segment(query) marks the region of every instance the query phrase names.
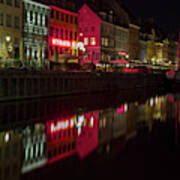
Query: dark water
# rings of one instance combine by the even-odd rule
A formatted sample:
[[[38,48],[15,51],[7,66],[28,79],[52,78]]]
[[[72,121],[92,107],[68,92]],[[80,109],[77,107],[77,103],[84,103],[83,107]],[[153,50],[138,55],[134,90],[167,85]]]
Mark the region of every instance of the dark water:
[[[179,169],[180,155],[179,139],[180,103],[180,94],[154,91],[146,93],[141,91],[121,92],[117,95],[110,94],[102,94],[56,98],[4,103],[0,103],[0,180],[6,180],[57,179],[71,177],[103,177],[123,179],[175,179],[175,177],[180,177]]]

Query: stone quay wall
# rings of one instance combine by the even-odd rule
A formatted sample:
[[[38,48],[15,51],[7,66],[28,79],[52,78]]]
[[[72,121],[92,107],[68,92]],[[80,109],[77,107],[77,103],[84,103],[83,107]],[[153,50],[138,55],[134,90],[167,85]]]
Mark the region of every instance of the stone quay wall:
[[[0,101],[4,101],[19,100],[33,98],[47,97],[56,96],[91,93],[100,92],[112,91],[125,90],[137,88],[142,88],[144,89],[152,87],[160,87],[164,86],[165,82],[165,76],[162,74],[127,74],[106,72],[106,73],[81,72],[48,72],[16,70],[0,70]]]

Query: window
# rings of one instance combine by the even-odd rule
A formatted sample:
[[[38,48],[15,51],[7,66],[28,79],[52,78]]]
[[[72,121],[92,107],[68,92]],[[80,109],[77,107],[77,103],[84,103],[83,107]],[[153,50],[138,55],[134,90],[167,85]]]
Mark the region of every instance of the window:
[[[70,40],[74,39],[73,38],[73,34],[71,30],[70,35]]]
[[[0,26],[4,25],[4,17],[3,13],[0,13]]]
[[[88,37],[85,37],[84,40],[84,45],[88,45]]]
[[[15,0],[15,7],[19,8],[20,6],[20,0]]]
[[[64,36],[64,32],[62,28],[61,30],[61,37],[63,40]]]
[[[50,29],[50,36],[53,37],[53,33],[54,29],[52,26]]]
[[[108,38],[105,38],[105,44],[103,45],[108,46]]]
[[[73,23],[73,16],[71,14],[70,19],[70,23]]]
[[[11,15],[7,15],[6,18],[6,25],[7,27],[11,27],[11,26],[12,22],[11,24],[12,19]]]
[[[30,20],[32,23],[33,19],[33,13],[34,12],[30,11]]]
[[[66,30],[66,40],[68,40],[68,30]]]
[[[12,3],[12,0],[8,0],[6,1],[8,6],[9,4],[11,7]]]
[[[3,38],[4,37],[0,36],[0,49],[4,48],[3,47]]]
[[[91,37],[90,40],[90,45],[96,45],[96,41],[95,37]]]
[[[38,14],[39,13],[35,12],[35,25],[39,24],[38,23]]]
[[[75,17],[75,24],[77,24],[77,17]]]
[[[93,32],[95,31],[95,27],[93,25],[91,28],[92,33]]]
[[[69,17],[70,16],[66,15],[66,22],[68,22]]]
[[[77,32],[75,32],[74,37],[75,40],[77,40]]]
[[[59,34],[59,29],[56,29],[56,38],[58,38]]]
[[[59,13],[60,12],[56,11],[56,19],[60,20],[59,19]]]
[[[0,0],[0,3],[4,3],[4,0]]]
[[[64,21],[64,14],[62,12],[61,17],[61,21]]]
[[[14,23],[16,29],[19,29],[20,24],[19,26],[20,20],[19,22],[19,17],[15,16],[15,22],[14,20],[15,25]]]
[[[52,8],[51,13],[51,18],[54,18],[54,10]]]
[[[106,45],[105,44],[105,38],[103,36],[101,40],[102,46]]]

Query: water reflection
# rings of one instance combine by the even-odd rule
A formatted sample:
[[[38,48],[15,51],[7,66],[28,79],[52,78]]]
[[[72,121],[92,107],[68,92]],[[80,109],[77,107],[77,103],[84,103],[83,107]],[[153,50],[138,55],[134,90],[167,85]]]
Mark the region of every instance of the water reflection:
[[[153,132],[153,128],[156,123],[163,123],[174,120],[175,143],[178,143],[178,123],[180,119],[180,103],[178,95],[169,94],[164,96],[153,96],[143,101],[125,102],[118,104],[112,105],[112,107],[100,108],[92,110],[92,106],[87,110],[89,108],[71,106],[71,111],[59,102],[52,100],[46,104],[40,101],[28,102],[26,106],[22,106],[22,103],[5,105],[3,108],[11,109],[15,108],[19,114],[15,117],[16,113],[12,111],[15,121],[13,122],[6,118],[7,122],[1,121],[0,146],[0,180],[15,179],[20,180],[21,174],[25,174],[38,168],[47,166],[66,159],[73,156],[78,156],[82,161],[87,157],[94,152],[109,154],[114,153],[113,148],[112,141],[120,139],[121,143],[121,147],[116,149],[117,153],[120,153],[120,148],[124,148],[127,143],[135,138],[142,129],[145,129],[149,133]],[[27,115],[24,111],[30,111],[26,108],[28,107],[34,112]],[[3,118],[5,113],[7,116],[7,111],[3,112]]]

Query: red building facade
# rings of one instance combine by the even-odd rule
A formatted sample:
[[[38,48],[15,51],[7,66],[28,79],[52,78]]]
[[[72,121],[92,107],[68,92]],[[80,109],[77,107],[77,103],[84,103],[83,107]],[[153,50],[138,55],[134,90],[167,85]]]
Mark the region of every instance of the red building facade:
[[[64,57],[69,56],[78,56],[78,25],[78,14],[73,12],[62,9],[54,6],[50,6],[51,11],[49,25],[49,60],[52,61],[60,62],[64,62]]]
[[[81,62],[84,63],[92,63],[96,64],[100,61],[101,43],[101,18],[94,12],[93,12],[85,3],[79,11],[79,21],[78,25],[79,37],[79,42],[80,42],[84,43],[85,51],[81,59]]]

